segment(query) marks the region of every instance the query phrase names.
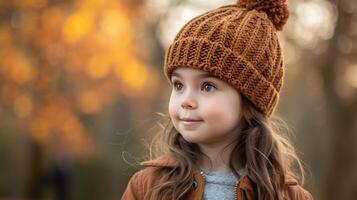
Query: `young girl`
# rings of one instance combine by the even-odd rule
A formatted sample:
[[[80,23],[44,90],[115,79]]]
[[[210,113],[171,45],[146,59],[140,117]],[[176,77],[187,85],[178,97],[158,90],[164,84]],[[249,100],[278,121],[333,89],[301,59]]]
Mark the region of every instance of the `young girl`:
[[[278,133],[271,118],[279,98],[279,94],[283,81],[284,65],[282,51],[277,32],[282,29],[289,16],[285,0],[241,0],[233,5],[223,6],[205,13],[189,21],[180,31],[166,52],[164,71],[166,76],[173,87],[169,104],[170,122],[165,131],[168,152],[153,160],[146,161],[141,163],[145,168],[132,177],[121,199],[146,199],[150,200],[187,199],[193,200],[206,199],[237,199],[244,200],[289,199],[312,199],[310,193],[304,190],[296,181],[297,176],[292,169],[296,164],[302,169],[293,147],[285,137]]]

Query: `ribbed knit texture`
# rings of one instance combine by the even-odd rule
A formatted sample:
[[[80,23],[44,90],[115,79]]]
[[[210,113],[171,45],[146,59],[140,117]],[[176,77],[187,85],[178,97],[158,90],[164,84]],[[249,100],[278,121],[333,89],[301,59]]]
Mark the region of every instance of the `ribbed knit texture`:
[[[216,172],[204,171],[205,180],[205,184],[204,191],[202,197],[203,200],[231,200],[235,199],[235,195],[236,191],[235,187],[237,183],[238,180],[233,173]]]
[[[279,98],[279,92],[282,86],[284,71],[284,66],[281,46],[274,25],[270,20],[266,13],[255,10],[251,10],[233,5],[227,5],[207,12],[190,20],[180,31],[176,36],[173,42],[166,51],[164,69],[167,79],[170,80],[173,70],[179,67],[188,67],[203,70],[227,82],[248,98],[263,114],[269,117],[273,112]]]
[[[231,172],[211,171],[201,168],[201,170],[204,174],[205,180],[204,190],[202,198],[204,200],[230,200],[235,199],[236,191],[236,186],[238,183],[239,179]],[[240,169],[238,172],[239,176],[243,176],[245,172],[244,173],[244,169]]]

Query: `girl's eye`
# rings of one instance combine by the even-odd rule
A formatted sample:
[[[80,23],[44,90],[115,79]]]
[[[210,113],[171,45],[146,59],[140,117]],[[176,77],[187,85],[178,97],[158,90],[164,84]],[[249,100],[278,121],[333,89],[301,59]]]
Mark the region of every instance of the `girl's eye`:
[[[216,89],[217,89],[213,84],[206,82],[202,85],[201,90],[203,91],[210,92]],[[184,85],[181,83],[177,81],[174,81],[173,86],[176,91],[181,91],[183,89]]]
[[[173,84],[175,90],[180,91],[182,89],[183,85],[184,84],[179,83],[181,82],[175,81]]]
[[[207,83],[207,82],[202,85],[202,90],[209,92],[216,89],[217,88],[210,83]]]

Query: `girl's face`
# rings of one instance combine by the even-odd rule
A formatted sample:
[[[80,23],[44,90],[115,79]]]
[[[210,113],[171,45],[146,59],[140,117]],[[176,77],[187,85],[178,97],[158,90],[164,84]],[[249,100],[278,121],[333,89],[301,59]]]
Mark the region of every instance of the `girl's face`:
[[[184,138],[187,142],[205,145],[225,145],[234,140],[238,135],[237,130],[241,115],[241,97],[237,90],[225,82],[217,78],[211,76],[205,71],[189,68],[181,68],[175,70],[172,75],[171,80],[173,84],[173,88],[170,99],[169,106],[169,114],[175,128]]]

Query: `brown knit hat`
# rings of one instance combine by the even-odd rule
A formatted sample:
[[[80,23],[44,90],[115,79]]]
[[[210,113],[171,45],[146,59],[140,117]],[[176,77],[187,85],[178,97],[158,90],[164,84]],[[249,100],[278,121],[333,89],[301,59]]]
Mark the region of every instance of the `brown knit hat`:
[[[229,83],[252,102],[265,116],[269,117],[273,112],[279,98],[279,92],[283,83],[284,65],[282,51],[278,36],[276,31],[282,29],[287,20],[289,15],[285,0],[240,0],[234,5],[223,6],[205,13],[190,20],[179,32],[166,52],[164,68],[166,78],[170,81],[173,70],[179,67],[188,67],[203,70]]]

